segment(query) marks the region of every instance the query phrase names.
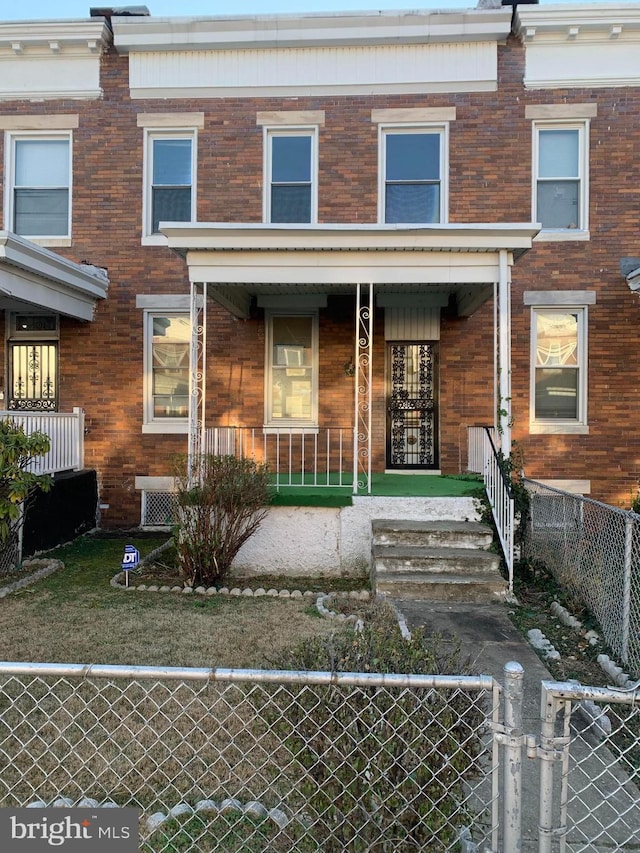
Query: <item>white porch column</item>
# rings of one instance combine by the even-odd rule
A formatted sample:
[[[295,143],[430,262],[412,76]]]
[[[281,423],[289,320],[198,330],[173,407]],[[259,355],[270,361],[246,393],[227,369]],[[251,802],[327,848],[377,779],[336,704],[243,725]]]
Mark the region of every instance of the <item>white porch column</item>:
[[[499,256],[498,311],[498,388],[497,423],[501,449],[504,456],[508,457],[511,451],[512,396],[511,391],[511,282],[510,277],[511,269],[509,262],[507,250],[502,249]]]
[[[206,370],[206,284],[198,284],[191,281],[190,292],[190,318],[191,330],[189,360],[189,410],[188,415],[189,429],[188,452],[188,472],[191,479],[194,475],[194,462],[204,451],[205,434],[204,428],[206,390],[205,386]]]
[[[367,494],[371,494],[371,472],[372,444],[371,429],[372,407],[372,359],[374,310],[373,301],[373,284],[362,285],[358,283],[356,287],[355,338],[355,365],[356,365],[353,465],[353,493],[357,494],[359,489],[366,488]],[[368,288],[368,300],[364,301],[363,288]]]

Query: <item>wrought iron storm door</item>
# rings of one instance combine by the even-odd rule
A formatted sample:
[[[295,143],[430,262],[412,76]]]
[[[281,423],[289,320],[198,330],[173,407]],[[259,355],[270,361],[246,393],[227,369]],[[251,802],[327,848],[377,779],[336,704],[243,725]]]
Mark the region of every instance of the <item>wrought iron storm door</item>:
[[[426,343],[395,343],[389,343],[387,352],[388,374],[387,423],[387,455],[386,464],[388,469],[435,469],[439,467],[437,440],[437,344],[432,342]]]

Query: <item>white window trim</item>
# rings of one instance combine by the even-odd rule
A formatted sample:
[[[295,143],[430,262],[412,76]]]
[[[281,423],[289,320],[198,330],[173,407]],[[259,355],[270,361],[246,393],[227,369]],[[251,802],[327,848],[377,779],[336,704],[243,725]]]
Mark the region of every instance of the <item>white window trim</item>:
[[[72,232],[73,204],[73,137],[71,129],[54,130],[18,130],[5,132],[5,149],[4,172],[5,176],[4,193],[4,219],[7,230],[14,231],[14,191],[15,169],[15,141],[39,139],[55,141],[66,140],[69,145],[68,206],[68,222],[66,235],[24,235],[24,237],[37,245],[45,247],[71,247]]]
[[[293,309],[265,310],[265,373],[264,396],[264,427],[265,431],[289,430],[310,432],[318,427],[319,347],[319,310],[299,310]],[[312,321],[312,393],[311,419],[283,418],[275,419],[269,418],[272,410],[272,384],[273,326],[272,322],[274,317],[286,317],[297,316],[310,317]]]
[[[311,199],[310,224],[317,224],[318,208],[318,125],[263,125],[263,184],[264,188],[263,197],[263,222],[271,223],[271,141],[274,137],[293,136],[309,136],[311,140]],[[297,223],[289,223],[293,226]]]
[[[378,126],[378,224],[384,224],[386,217],[385,203],[386,173],[386,153],[385,140],[388,133],[418,133],[423,132],[440,134],[440,220],[439,225],[448,223],[449,197],[449,122],[392,122],[380,122]]]
[[[584,304],[580,305],[559,304],[551,299],[549,305],[537,304],[531,306],[530,351],[530,434],[589,434],[588,413],[588,306]],[[536,343],[537,325],[536,316],[538,312],[573,313],[578,314],[578,407],[577,418],[569,420],[535,418]]]
[[[142,298],[138,296],[137,307],[143,307],[143,413],[142,434],[189,434],[189,418],[172,418],[154,419],[153,412],[152,361],[152,324],[154,316],[183,315],[189,318],[188,297],[169,297],[165,305],[159,300],[156,305],[151,304],[154,298],[150,297]]]
[[[590,239],[588,215],[589,207],[589,119],[580,120],[537,120],[532,123],[532,222],[538,222],[537,207],[537,193],[539,158],[539,134],[541,130],[577,130],[579,141],[579,205],[580,227],[575,229],[543,228],[534,239],[538,242],[586,241]]]
[[[152,246],[167,245],[168,241],[167,236],[160,234],[153,234],[152,229],[152,154],[153,143],[154,139],[190,139],[192,144],[191,149],[191,221],[195,222],[197,218],[196,212],[197,208],[197,127],[177,127],[169,126],[149,127],[145,126],[143,132],[143,144],[144,148],[143,163],[142,233],[141,245]]]

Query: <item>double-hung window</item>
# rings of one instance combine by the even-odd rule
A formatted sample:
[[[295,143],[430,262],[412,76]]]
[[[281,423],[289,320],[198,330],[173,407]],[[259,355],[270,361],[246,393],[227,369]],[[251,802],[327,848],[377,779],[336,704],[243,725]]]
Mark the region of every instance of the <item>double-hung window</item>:
[[[573,123],[534,123],[534,201],[533,220],[541,223],[544,232],[587,231],[588,196],[587,122]]]
[[[71,238],[71,191],[72,181],[71,158],[71,133],[50,134],[30,134],[8,135],[7,141],[8,163],[7,173],[10,181],[8,188],[8,218],[11,230],[23,237],[54,241],[58,238]]]
[[[156,431],[184,431],[188,420],[189,390],[190,317],[188,312],[160,311],[147,311],[145,315],[144,423],[157,426]]]
[[[318,354],[318,313],[266,313],[266,362],[265,425],[270,426],[317,426]]]
[[[587,307],[536,307],[532,309],[531,422],[533,432],[586,432],[587,418]]]
[[[446,172],[446,135],[444,127],[381,127],[381,187],[380,200],[381,220],[385,223],[440,223],[445,221],[446,203],[446,187],[444,183]]]
[[[195,134],[191,132],[177,132],[149,132],[147,136],[146,159],[145,230],[147,236],[159,235],[159,226],[161,221],[180,222],[189,222],[195,220],[195,197],[194,186],[195,164]]]
[[[265,185],[267,189],[265,201],[265,218],[268,223],[314,223],[317,218],[317,182],[316,129],[293,128],[280,130],[266,130]]]

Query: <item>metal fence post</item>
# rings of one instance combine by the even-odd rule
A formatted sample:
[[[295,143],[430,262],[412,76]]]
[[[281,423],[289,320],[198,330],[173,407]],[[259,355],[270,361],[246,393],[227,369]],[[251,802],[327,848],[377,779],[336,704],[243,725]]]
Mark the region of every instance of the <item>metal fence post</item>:
[[[631,582],[632,560],[633,542],[634,522],[631,517],[627,517],[625,525],[624,566],[623,591],[622,631],[621,650],[621,662],[626,665],[629,659],[629,654],[631,595]]]
[[[522,777],[523,743],[522,718],[524,674],[523,666],[516,662],[508,662],[504,668],[504,797],[504,820],[503,849],[509,853],[516,853],[522,849]]]

